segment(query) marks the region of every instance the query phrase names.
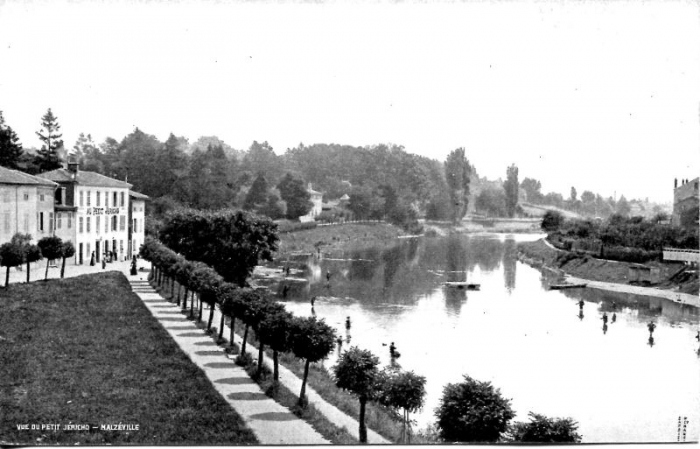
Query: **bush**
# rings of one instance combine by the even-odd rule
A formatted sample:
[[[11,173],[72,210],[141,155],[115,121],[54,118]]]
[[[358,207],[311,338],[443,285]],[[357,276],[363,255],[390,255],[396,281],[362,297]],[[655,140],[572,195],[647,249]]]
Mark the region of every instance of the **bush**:
[[[518,442],[537,443],[581,443],[581,435],[577,433],[578,423],[571,418],[549,418],[543,415],[530,412],[529,415],[530,419],[530,423],[515,423],[509,430],[512,441]]]
[[[561,227],[564,222],[564,218],[562,214],[556,211],[548,210],[544,215],[542,220],[541,227],[545,232],[552,232],[557,231]]]
[[[510,401],[502,397],[499,390],[493,387],[490,382],[480,382],[464,374],[464,382],[455,384],[449,384],[444,387],[440,405],[436,410],[437,424],[441,436],[445,441],[456,442],[496,442],[507,428],[509,422],[515,415],[510,405]]]

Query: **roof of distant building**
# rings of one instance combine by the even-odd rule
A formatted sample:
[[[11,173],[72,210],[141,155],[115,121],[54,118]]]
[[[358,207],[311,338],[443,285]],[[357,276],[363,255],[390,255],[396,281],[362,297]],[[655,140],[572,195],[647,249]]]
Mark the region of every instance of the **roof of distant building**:
[[[129,196],[132,198],[136,199],[140,199],[145,200],[150,199],[150,197],[144,194],[131,190],[130,189]]]
[[[80,185],[102,187],[125,188],[130,188],[132,185],[126,182],[105,176],[95,172],[77,170],[77,179],[74,180]],[[64,182],[73,181],[73,172],[62,168],[40,174],[41,177],[57,182]]]
[[[56,183],[46,179],[19,171],[0,166],[0,184],[30,185],[50,186],[55,187]]]

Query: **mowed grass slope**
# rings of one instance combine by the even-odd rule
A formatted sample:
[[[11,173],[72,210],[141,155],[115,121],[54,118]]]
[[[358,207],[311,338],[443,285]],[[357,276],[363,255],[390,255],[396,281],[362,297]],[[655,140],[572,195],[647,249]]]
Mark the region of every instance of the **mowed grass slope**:
[[[138,297],[131,291],[128,281],[122,274],[111,272],[45,282],[12,285],[9,290],[0,290],[0,443],[35,444],[131,444],[146,445],[169,444],[207,445],[220,444],[256,444],[256,439],[240,418],[218,394],[200,369],[193,364],[151,315]],[[86,431],[17,430],[17,424],[54,424],[139,424],[139,430],[123,431],[96,430]]]

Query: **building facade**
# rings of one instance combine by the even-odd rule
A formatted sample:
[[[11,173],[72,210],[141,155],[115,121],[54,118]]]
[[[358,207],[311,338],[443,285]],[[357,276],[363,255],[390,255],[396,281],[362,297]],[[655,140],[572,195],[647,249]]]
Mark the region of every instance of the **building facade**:
[[[699,188],[700,178],[696,178],[692,180],[682,180],[679,186],[677,180],[674,183],[674,195],[672,219],[672,224],[680,226],[683,213],[693,208],[697,208],[700,203],[700,193]]]
[[[8,242],[17,233],[30,234],[34,243],[44,237],[52,235],[52,229],[54,225],[54,197],[58,184],[48,180],[4,167],[0,167],[0,244]]]
[[[129,193],[131,205],[129,209],[129,237],[128,256],[129,258],[139,254],[140,246],[144,243],[145,233],[145,204],[149,197],[140,193],[133,191]]]
[[[124,260],[132,256],[131,238],[143,242],[144,238],[143,225],[134,232],[131,231],[131,184],[93,172],[79,170],[77,163],[69,163],[67,169],[58,169],[38,175],[59,185],[55,195],[55,207],[56,215],[55,234],[62,239],[72,241],[76,249],[74,264],[99,263],[104,257],[120,260]]]

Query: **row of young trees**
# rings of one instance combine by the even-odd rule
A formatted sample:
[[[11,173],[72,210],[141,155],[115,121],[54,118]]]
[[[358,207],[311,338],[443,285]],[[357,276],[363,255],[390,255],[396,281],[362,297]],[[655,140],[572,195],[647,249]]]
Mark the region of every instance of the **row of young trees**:
[[[304,360],[304,371],[298,405],[306,406],[306,388],[310,364],[324,360],[334,349],[337,336],[335,329],[314,317],[295,317],[266,292],[247,288],[228,282],[213,269],[201,262],[191,261],[152,238],[147,238],[141,249],[141,256],[153,264],[153,281],[159,286],[168,285],[177,304],[187,311],[189,294],[190,317],[194,318],[194,293],[198,294],[200,305],[198,319],[202,320],[202,304],[207,303],[210,309],[206,330],[211,331],[215,307],[220,309],[219,339],[223,337],[224,317],[230,317],[230,329],[229,344],[233,346],[236,319],[245,325],[238,363],[246,363],[249,328],[254,330],[258,340],[258,355],[257,376],[263,375],[263,353],[267,346],[273,351],[273,382],[279,382],[279,353],[291,352],[298,358]],[[367,352],[354,347],[341,354],[335,369],[337,385],[357,395],[360,401],[360,440],[365,443],[367,435],[364,417],[366,400],[376,400],[385,405],[404,409],[404,427],[409,414],[422,406],[425,379],[413,374],[387,370],[378,372],[378,359]],[[184,286],[184,298],[180,288]]]
[[[38,261],[44,258],[47,259],[45,275],[46,280],[48,277],[49,261],[53,260],[62,259],[62,263],[60,277],[64,278],[66,259],[72,257],[75,253],[75,247],[71,241],[64,242],[59,237],[53,236],[44,237],[35,244],[31,244],[32,236],[28,234],[17,233],[12,237],[10,241],[0,245],[0,266],[6,267],[6,271],[5,288],[9,287],[10,268],[20,266],[26,263],[26,281],[30,283],[30,264]]]

